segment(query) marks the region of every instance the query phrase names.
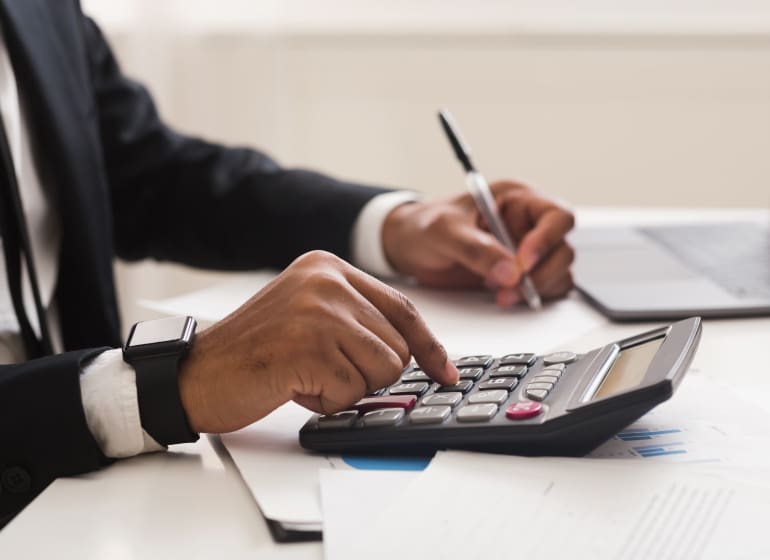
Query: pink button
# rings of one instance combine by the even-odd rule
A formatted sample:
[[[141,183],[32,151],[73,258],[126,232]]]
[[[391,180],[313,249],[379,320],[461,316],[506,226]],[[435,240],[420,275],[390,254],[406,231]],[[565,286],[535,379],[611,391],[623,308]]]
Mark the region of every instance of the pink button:
[[[417,397],[413,395],[406,395],[402,396],[390,396],[370,397],[362,399],[351,407],[362,413],[385,408],[402,408],[406,410],[412,409],[415,405],[417,401]]]
[[[538,415],[543,411],[543,407],[541,403],[532,401],[521,401],[511,404],[506,411],[506,418],[513,420],[521,420],[530,418]]]

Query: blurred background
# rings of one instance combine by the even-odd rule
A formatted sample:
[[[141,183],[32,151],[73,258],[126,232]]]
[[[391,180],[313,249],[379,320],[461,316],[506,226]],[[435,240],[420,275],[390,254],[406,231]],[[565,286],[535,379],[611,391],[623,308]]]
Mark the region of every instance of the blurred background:
[[[489,178],[516,177],[575,206],[770,207],[770,3],[760,0],[428,0],[216,0],[83,0],[84,9],[102,25],[127,73],[148,84],[168,122],[182,130],[222,142],[262,147],[286,165],[309,167],[361,182],[412,188],[437,196],[463,191],[463,180],[434,114],[443,105],[454,113],[475,153],[476,162]],[[134,302],[139,298],[165,297],[209,285],[223,277],[159,263],[117,264],[125,324],[147,316]]]

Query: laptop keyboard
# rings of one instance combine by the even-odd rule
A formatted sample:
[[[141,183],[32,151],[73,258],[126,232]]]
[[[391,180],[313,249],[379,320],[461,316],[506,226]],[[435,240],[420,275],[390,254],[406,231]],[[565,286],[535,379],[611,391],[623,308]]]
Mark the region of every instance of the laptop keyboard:
[[[684,264],[706,276],[737,297],[748,298],[770,298],[770,228],[758,224],[744,223],[723,223],[721,224],[702,224],[682,226],[659,226],[637,229],[642,233],[675,255]]]

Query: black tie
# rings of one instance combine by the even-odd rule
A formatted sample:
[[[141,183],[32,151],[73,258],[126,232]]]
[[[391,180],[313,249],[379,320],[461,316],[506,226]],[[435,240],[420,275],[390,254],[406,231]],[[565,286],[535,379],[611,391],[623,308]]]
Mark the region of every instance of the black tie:
[[[28,360],[52,354],[51,341],[40,296],[36,272],[19,193],[16,175],[2,117],[0,114],[0,231],[5,258],[8,283],[14,309],[20,328]],[[22,254],[26,264],[39,321],[42,340],[38,339],[30,323],[23,304],[22,289]]]

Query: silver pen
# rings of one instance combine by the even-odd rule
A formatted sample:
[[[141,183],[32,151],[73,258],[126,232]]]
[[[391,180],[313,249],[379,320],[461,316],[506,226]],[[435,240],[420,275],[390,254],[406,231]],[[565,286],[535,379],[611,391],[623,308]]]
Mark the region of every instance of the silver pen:
[[[483,176],[473,165],[470,159],[470,149],[464,141],[452,116],[445,108],[439,111],[439,119],[457,157],[460,161],[466,173],[466,184],[472,195],[477,206],[493,235],[515,255],[516,248],[501,217],[496,203],[486,180]],[[538,310],[542,308],[541,299],[530,277],[525,273],[522,277],[519,288],[531,309]]]

